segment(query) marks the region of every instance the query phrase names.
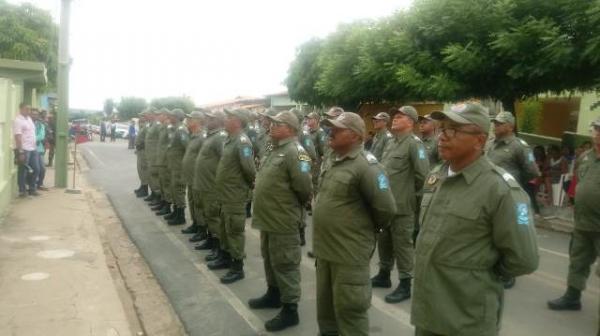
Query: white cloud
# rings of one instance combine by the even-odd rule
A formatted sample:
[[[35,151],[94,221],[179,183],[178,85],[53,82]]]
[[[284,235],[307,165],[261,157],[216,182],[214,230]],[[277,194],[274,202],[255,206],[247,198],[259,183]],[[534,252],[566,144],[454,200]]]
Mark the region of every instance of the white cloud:
[[[73,65],[71,70],[70,107],[101,109],[105,97],[138,96],[149,98],[171,95],[190,95],[197,104],[232,98],[239,95],[258,95],[280,91],[285,88],[282,83],[297,46],[313,36],[323,36],[335,30],[338,24],[362,18],[371,18],[389,15],[395,10],[407,7],[412,0],[373,0],[369,1],[313,0],[294,1],[286,0],[231,0],[209,1],[183,0],[158,1],[144,0],[73,0],[72,5],[70,46]],[[36,5],[49,10],[57,17],[60,11],[60,0],[28,0]]]

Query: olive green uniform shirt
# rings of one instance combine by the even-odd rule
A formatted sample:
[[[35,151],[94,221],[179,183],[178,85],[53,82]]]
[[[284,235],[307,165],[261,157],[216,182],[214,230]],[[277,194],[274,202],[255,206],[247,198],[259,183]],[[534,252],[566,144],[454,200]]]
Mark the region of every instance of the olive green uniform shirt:
[[[153,122],[149,127],[145,139],[145,146],[146,156],[147,160],[150,165],[154,165],[156,160],[157,152],[158,141],[160,128],[161,126],[159,122]]]
[[[317,153],[314,142],[313,141],[310,133],[309,132],[304,130],[301,134],[299,134],[298,140],[308,154],[312,162],[317,162],[318,156],[317,158]]]
[[[177,125],[172,125],[168,134],[169,143],[168,143],[166,152],[167,166],[171,169],[182,170],[182,162],[186,149],[187,145],[189,141],[189,133],[186,127],[180,123],[176,124]]]
[[[440,335],[483,336],[497,335],[502,311],[503,285],[501,279],[531,273],[537,269],[539,260],[534,222],[528,196],[513,177],[501,168],[494,165],[485,157],[481,157],[466,168],[449,177],[447,164],[437,166],[426,180],[419,218],[421,230],[417,240],[415,254],[415,275],[413,289],[411,321],[417,327]]]
[[[252,226],[263,231],[277,233],[297,233],[299,224],[301,220],[301,208],[310,198],[312,192],[311,171],[311,161],[306,151],[297,141],[297,137],[292,137],[273,144],[261,161],[260,168],[257,174],[253,200],[254,208]]]
[[[487,154],[490,160],[495,164],[503,168],[509,173],[523,186],[533,178],[539,176],[539,172],[532,152],[527,143],[524,140],[517,138],[514,134],[501,139],[496,138],[493,144]]]
[[[209,201],[213,201],[217,199],[216,179],[216,173],[223,151],[223,145],[227,135],[222,129],[215,129],[207,132],[206,138],[195,160],[194,166],[193,189],[200,191],[202,198]]]
[[[440,161],[437,145],[438,141],[438,136],[434,135],[435,136],[425,137],[421,137],[423,144],[428,155],[430,166],[430,168],[432,168],[440,162],[441,160]]]
[[[325,154],[326,150],[328,147],[328,137],[326,133],[322,128],[319,127],[314,130],[309,130],[310,137],[314,145],[316,152],[317,160],[320,164],[322,158]]]
[[[393,139],[393,135],[386,129],[380,130],[374,135],[370,151],[380,162],[383,157],[384,151],[388,142]]]
[[[188,185],[192,186],[194,181],[194,173],[195,163],[196,159],[205,139],[202,133],[191,134],[191,136],[188,144],[182,161],[183,169],[182,176],[183,174],[183,181]]]
[[[154,164],[156,166],[163,167],[167,167],[167,160],[166,153],[170,140],[169,135],[171,132],[172,126],[170,125],[161,124],[160,126],[158,138],[156,154]]]
[[[148,125],[144,123],[144,124],[141,125],[140,130],[135,140],[135,145],[136,151],[143,151],[144,149],[146,136],[148,129]]]
[[[575,197],[575,229],[585,231],[589,231],[600,232],[600,154],[599,156],[593,148],[582,154],[578,160],[577,165],[577,181]]]
[[[396,207],[384,169],[373,155],[365,151],[360,145],[341,158],[333,153],[323,164],[319,185],[319,190],[313,211],[314,234],[313,241],[313,249],[317,258],[340,264],[367,266],[375,249],[376,235],[382,228],[387,227],[396,211]]]
[[[259,161],[265,156],[267,149],[271,143],[271,138],[269,133],[268,130],[261,128],[258,134],[256,144],[256,155]]]
[[[421,191],[425,177],[429,172],[429,161],[423,144],[419,138],[411,133],[396,136],[390,140],[388,142],[383,155],[382,163],[389,177],[391,188],[397,207],[397,214],[402,215],[406,215],[415,214],[417,209],[417,196]]]
[[[249,199],[249,194],[254,181],[256,171],[254,162],[253,145],[248,137],[243,132],[233,136],[229,135],[224,143],[223,152],[216,171],[216,189],[219,201],[225,210],[231,209],[237,211],[240,206],[244,206]]]

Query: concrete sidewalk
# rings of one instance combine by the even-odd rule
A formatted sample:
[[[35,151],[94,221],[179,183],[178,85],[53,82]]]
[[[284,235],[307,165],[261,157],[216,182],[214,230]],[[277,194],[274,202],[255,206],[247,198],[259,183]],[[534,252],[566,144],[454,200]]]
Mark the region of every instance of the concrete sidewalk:
[[[31,336],[44,335],[79,336],[84,335],[121,336],[153,334],[144,329],[137,312],[138,308],[131,296],[132,291],[121,276],[116,255],[106,252],[110,243],[103,240],[101,233],[106,228],[100,228],[93,214],[99,211],[94,203],[85,181],[79,181],[82,194],[69,194],[63,189],[52,189],[48,191],[40,191],[41,196],[14,200],[5,218],[0,219],[0,335]],[[54,170],[48,168],[46,185],[53,185]],[[156,300],[162,304],[167,300],[159,296]],[[145,266],[133,268],[140,274]],[[182,329],[170,321],[176,331]],[[168,332],[172,335],[183,334],[178,332]],[[146,289],[153,286],[142,284]],[[130,259],[135,258],[136,250]]]

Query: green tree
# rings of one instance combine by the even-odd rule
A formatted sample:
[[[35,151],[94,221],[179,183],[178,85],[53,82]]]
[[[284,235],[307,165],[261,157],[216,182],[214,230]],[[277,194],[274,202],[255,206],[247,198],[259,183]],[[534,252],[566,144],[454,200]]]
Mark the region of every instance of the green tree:
[[[318,106],[324,103],[325,98],[320,95],[315,88],[318,77],[321,71],[318,64],[317,59],[321,51],[322,40],[314,38],[308,41],[297,48],[296,57],[290,66],[287,77],[285,81],[288,88],[288,92],[292,100],[305,102],[311,105]]]
[[[45,64],[47,69],[48,83],[48,87],[52,88],[56,87],[58,48],[58,27],[52,20],[52,18],[48,11],[42,10],[28,3],[17,5],[8,4],[5,0],[0,0],[0,58],[16,59],[20,60],[41,62]]]
[[[165,107],[170,110],[176,108],[180,108],[187,113],[193,112],[195,106],[191,98],[186,96],[180,97],[165,97],[153,99],[150,104],[153,107],[159,109]]]
[[[117,106],[117,110],[119,114],[120,120],[127,120],[138,117],[138,114],[144,110],[147,106],[147,103],[145,99],[136,97],[122,97]]]
[[[109,99],[111,98],[107,99],[104,102],[103,110],[106,117],[110,118],[112,115],[114,111],[115,105],[113,99]]]

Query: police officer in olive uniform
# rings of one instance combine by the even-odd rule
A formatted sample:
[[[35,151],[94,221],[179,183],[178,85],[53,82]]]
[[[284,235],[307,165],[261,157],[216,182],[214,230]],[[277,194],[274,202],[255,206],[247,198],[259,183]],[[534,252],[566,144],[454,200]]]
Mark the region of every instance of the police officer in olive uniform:
[[[503,279],[531,273],[537,269],[539,260],[533,216],[528,197],[514,177],[488,160],[483,153],[490,124],[490,119],[486,109],[478,103],[456,104],[446,111],[432,113],[432,118],[441,121],[440,130],[439,154],[447,162],[433,169],[425,183],[420,215],[421,231],[417,239],[411,320],[418,336],[454,335],[469,336],[497,336],[499,330],[503,304]]]
[[[370,151],[380,162],[383,156],[384,150],[387,144],[393,137],[391,133],[388,129],[388,124],[390,120],[389,114],[385,112],[379,112],[372,118],[373,128],[376,132],[374,136]]]
[[[171,173],[167,165],[167,151],[173,132],[173,127],[170,121],[170,111],[164,107],[161,111],[161,127],[159,133],[157,148],[157,154],[155,164],[158,167],[160,187],[162,195],[162,203],[160,208],[156,209],[156,214],[159,216],[164,216],[171,213],[172,196],[171,193],[171,181],[170,183]]]
[[[329,144],[333,152],[324,163],[321,173],[320,188],[313,211],[314,233],[313,246],[316,257],[317,307],[317,319],[321,335],[369,335],[368,311],[371,299],[371,287],[369,277],[369,262],[375,247],[376,233],[388,226],[395,213],[396,208],[388,179],[383,168],[374,156],[363,149],[363,143],[366,131],[364,122],[360,116],[351,112],[344,112],[336,120],[324,120],[324,124],[331,127],[331,131]]]
[[[300,238],[297,228],[302,218],[302,208],[309,200],[312,192],[310,158],[304,148],[298,143],[296,135],[299,131],[300,123],[292,112],[284,111],[271,118],[270,133],[273,143],[267,150],[266,156],[261,160],[260,169],[257,175],[253,201],[254,205],[253,227],[261,231],[261,248],[267,284],[267,293],[261,297],[249,300],[249,306],[254,309],[275,308],[284,306],[276,317],[266,322],[265,327],[267,331],[277,331],[299,324],[297,307],[300,297],[300,267],[301,255]]]
[[[325,151],[328,146],[327,141],[327,135],[325,131],[319,126],[320,117],[318,113],[313,111],[308,114],[305,118],[306,124],[313,144],[315,148],[316,154],[316,161],[313,161],[311,175],[312,173],[313,190],[313,194],[317,193],[318,178],[320,173],[320,168]]]
[[[569,254],[569,265],[567,281],[568,286],[565,294],[559,298],[548,302],[548,307],[553,310],[581,310],[581,292],[585,289],[587,280],[589,276],[591,267],[600,254],[600,153],[600,117],[592,123],[592,137],[593,147],[589,150],[580,155],[576,163],[577,187],[575,195],[574,213],[575,217],[575,226],[572,233]]]
[[[440,163],[437,146],[438,138],[436,132],[436,121],[432,119],[430,114],[418,117],[420,138],[423,143],[428,155],[429,160],[430,164],[430,169],[434,167],[439,163]]]
[[[245,209],[254,181],[256,171],[254,161],[253,145],[248,137],[243,131],[246,127],[248,122],[248,115],[246,110],[237,109],[232,111],[225,110],[226,115],[225,126],[228,136],[225,142],[222,155],[216,173],[216,182],[218,199],[221,209],[221,230],[219,235],[223,253],[215,260],[208,263],[209,269],[221,269],[229,267],[228,273],[220,279],[222,283],[229,284],[244,278],[243,263],[245,256]]]
[[[270,128],[271,122],[268,117],[277,115],[277,111],[271,108],[270,108],[258,114],[260,115],[260,129],[257,136],[256,149],[255,157],[256,156],[258,163],[265,155],[267,149],[271,143],[270,132]]]
[[[195,160],[194,166],[193,189],[198,191],[200,202],[199,212],[208,231],[206,238],[201,244],[194,248],[198,250],[213,250],[204,258],[208,263],[219,258],[221,254],[225,250],[221,250],[219,240],[226,238],[220,236],[221,226],[221,221],[220,217],[221,207],[219,203],[216,182],[216,171],[223,152],[223,146],[227,135],[223,128],[225,118],[225,114],[220,111],[205,111],[205,119],[206,137],[202,146]],[[202,237],[196,236],[194,240],[198,241]]]
[[[158,175],[158,168],[155,164],[157,152],[158,134],[159,136],[161,113],[159,110],[152,108],[151,112],[152,114],[152,120],[148,126],[148,130],[146,134],[144,143],[146,162],[149,173],[149,184],[152,192],[148,197],[143,200],[148,201],[151,207],[161,202],[161,198],[160,185]]]
[[[186,115],[182,109],[176,108],[170,111],[169,117],[172,131],[169,134],[169,142],[166,153],[167,164],[167,168],[170,174],[169,183],[170,181],[170,193],[173,206],[173,212],[164,217],[169,225],[178,225],[185,224],[186,186],[182,173],[183,167],[182,162],[190,136],[187,129],[183,124]]]
[[[413,237],[417,207],[417,196],[421,190],[425,177],[429,172],[429,161],[423,143],[413,132],[414,126],[417,122],[418,116],[416,109],[411,106],[403,106],[398,109],[393,118],[392,125],[393,139],[388,142],[383,155],[382,163],[389,177],[390,185],[396,204],[397,212],[388,228],[382,231],[378,238],[379,272],[372,280],[373,287],[380,287],[387,288],[391,287],[390,273],[395,260],[399,275],[399,284],[395,290],[384,298],[387,303],[397,303],[409,298],[411,294],[411,281],[414,264]]]
[[[200,193],[197,189],[193,188],[195,162],[204,141],[204,135],[202,131],[202,119],[204,115],[202,111],[193,111],[191,114],[187,115],[186,124],[190,138],[182,162],[182,176],[183,180],[187,185],[187,196],[190,213],[192,219],[192,223],[189,227],[180,231],[185,234],[195,234],[200,236],[189,238],[192,243],[206,238],[207,231],[206,226],[201,218]]]
[[[146,109],[139,114],[139,125],[140,129],[135,141],[135,151],[137,159],[137,170],[140,181],[140,187],[134,191],[137,197],[147,197],[148,195],[149,174],[145,152],[145,140],[149,124],[153,117],[150,111]]]
[[[487,153],[491,162],[507,171],[520,183],[523,188],[526,188],[528,181],[540,175],[531,149],[525,141],[516,137],[514,133],[514,127],[515,119],[511,112],[504,111],[499,113],[493,120],[495,138]],[[505,284],[506,289],[512,288],[515,283],[515,278],[509,278]]]

